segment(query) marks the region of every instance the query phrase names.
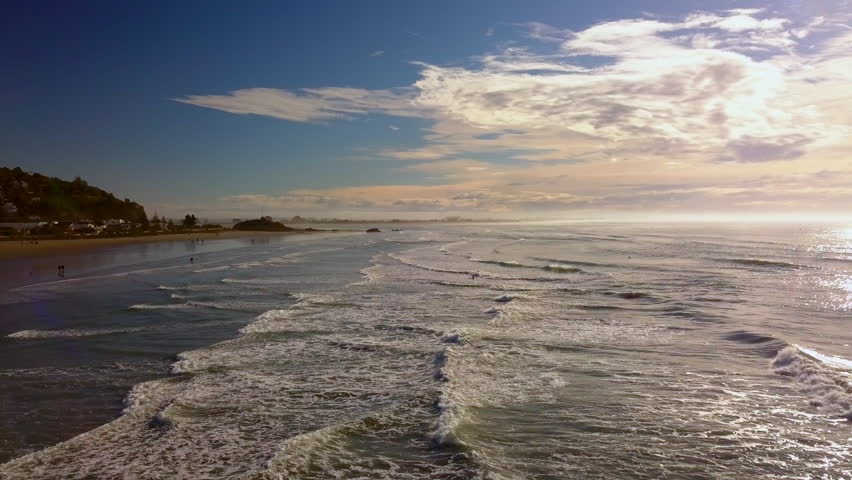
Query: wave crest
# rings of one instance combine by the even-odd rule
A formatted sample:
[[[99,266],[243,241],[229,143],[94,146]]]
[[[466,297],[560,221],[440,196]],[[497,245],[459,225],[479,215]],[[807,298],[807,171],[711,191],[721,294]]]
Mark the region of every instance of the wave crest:
[[[826,414],[843,417],[848,421],[852,421],[852,385],[849,380],[849,372],[842,369],[852,369],[852,361],[836,357],[827,356],[813,350],[797,346],[789,346],[779,351],[772,361],[772,367],[777,374],[792,377],[800,385],[800,389],[810,397],[809,404]]]
[[[797,264],[781,261],[760,259],[740,258],[727,258],[720,261],[741,265],[757,267],[777,268],[788,269],[794,269],[809,268],[805,265]]]
[[[143,330],[142,328],[115,328],[113,329],[76,329],[54,330],[43,330],[35,329],[18,331],[8,335],[7,338],[28,339],[36,339],[55,338],[91,336],[133,332]]]

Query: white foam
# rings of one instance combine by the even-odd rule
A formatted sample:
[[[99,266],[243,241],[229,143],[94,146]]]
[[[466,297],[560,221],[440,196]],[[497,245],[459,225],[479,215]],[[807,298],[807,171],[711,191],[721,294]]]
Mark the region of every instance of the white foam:
[[[339,297],[330,294],[320,293],[321,294],[313,293],[296,292],[291,295],[303,303],[306,302],[316,304],[326,304],[335,303],[339,301]]]
[[[299,478],[294,476],[311,469],[314,459],[314,451],[320,445],[329,443],[345,425],[334,425],[300,434],[287,439],[281,444],[277,453],[267,464],[267,473],[276,474],[276,478]]]
[[[214,272],[227,270],[231,268],[229,265],[224,265],[226,266],[222,266],[209,268],[204,269],[194,270],[194,274],[195,273]]]
[[[440,447],[454,447],[459,448],[465,445],[457,435],[457,429],[462,420],[462,408],[454,403],[447,392],[442,392],[436,404],[439,414],[433,430],[430,435],[433,444]]]
[[[208,262],[191,264],[184,264],[171,266],[150,268],[120,272],[109,274],[69,278],[65,279],[26,285],[9,290],[11,292],[21,291],[33,288],[50,288],[55,286],[59,286],[70,283],[82,282],[92,280],[99,280],[111,278],[119,278],[134,275],[185,268],[192,266],[200,266],[212,264],[221,262],[217,260]]]
[[[539,307],[536,302],[528,301],[517,301],[523,298],[529,301],[529,298],[516,295],[511,295],[513,301],[505,301],[500,305],[492,306],[484,312],[492,315],[492,320],[489,321],[489,325],[493,327],[498,327],[511,322],[517,322],[523,320],[528,320],[536,316],[541,314]]]
[[[344,250],[344,247],[333,247],[331,248],[327,248],[296,252],[291,253],[283,256],[285,258],[291,258],[307,256],[314,255],[322,253],[326,253]]]
[[[418,263],[406,257],[392,253],[387,256],[405,264],[417,268],[429,271],[443,273],[452,273],[469,275],[471,273],[467,270],[460,270],[435,266],[431,266]]]
[[[548,271],[556,272],[561,273],[579,273],[583,271],[581,269],[573,266],[561,264],[550,264],[543,268]]]
[[[773,360],[772,365],[776,373],[794,378],[802,391],[810,397],[810,404],[828,415],[844,417],[852,422],[852,384],[850,378],[848,360],[819,353],[814,350],[796,346],[790,346],[779,351]]]
[[[311,330],[319,328],[318,324],[310,323],[295,323],[291,321],[298,314],[315,305],[320,305],[337,302],[338,298],[334,296],[326,294],[311,294],[298,292],[291,295],[298,301],[286,309],[273,309],[260,314],[251,323],[240,329],[240,333],[244,335],[256,333],[296,330],[300,331],[305,330]]]
[[[367,281],[373,282],[379,280],[384,276],[380,274],[382,267],[381,265],[373,265],[373,266],[361,269],[359,273],[366,277]]]
[[[191,301],[186,302],[186,304],[191,307],[200,307],[212,309],[244,311],[246,310],[251,311],[252,309],[252,305],[244,302],[213,302]]]
[[[537,267],[523,264],[515,260],[494,260],[482,259],[474,257],[469,257],[469,260],[480,263],[490,264],[510,268],[528,268],[532,269]]]
[[[129,393],[125,397],[123,402],[125,406],[122,413],[126,415],[139,411],[160,403],[174,394],[175,387],[177,383],[166,380],[155,380],[134,385]]]
[[[78,337],[104,335],[119,333],[125,333],[143,330],[142,328],[115,328],[113,329],[76,329],[54,330],[40,330],[36,329],[20,331],[7,335],[8,338],[25,339],[42,339],[47,338]]]
[[[162,309],[173,310],[189,309],[193,308],[193,305],[187,302],[188,303],[168,304],[136,304],[127,308],[130,310],[158,310]]]
[[[235,268],[242,269],[248,269],[258,267],[263,265],[263,262],[255,261],[251,261],[253,262],[248,262],[237,264],[236,263]]]
[[[350,284],[346,286],[353,286],[364,285],[378,281],[385,276],[382,274],[383,266],[376,263],[382,254],[378,254],[371,259],[372,266],[361,269],[359,272],[365,279]]]
[[[249,279],[245,279],[225,278],[221,280],[221,283],[232,284],[261,285],[272,285],[285,284],[300,283],[300,280],[282,279],[257,278]]]
[[[278,331],[287,329],[285,320],[289,318],[294,314],[294,310],[271,310],[258,315],[254,321],[242,328],[239,332],[243,334],[270,332]]]
[[[332,248],[327,248],[294,252],[284,255],[270,258],[262,261],[258,260],[233,265],[239,269],[248,269],[266,266],[286,265],[301,262],[303,258],[308,256],[338,251],[345,249],[342,247],[336,247]],[[281,247],[285,249],[290,247]]]
[[[459,345],[464,344],[465,340],[464,336],[459,331],[455,331],[445,334],[442,338],[442,342],[447,343],[457,344]]]
[[[461,240],[444,245],[438,248],[438,252],[439,251],[443,253],[451,253],[450,249],[454,247],[462,245],[467,244],[469,240]]]

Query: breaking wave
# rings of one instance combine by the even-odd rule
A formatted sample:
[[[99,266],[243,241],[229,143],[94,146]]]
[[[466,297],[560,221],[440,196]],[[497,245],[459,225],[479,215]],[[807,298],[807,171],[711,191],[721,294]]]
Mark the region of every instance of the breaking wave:
[[[505,294],[497,297],[493,299],[495,302],[499,302],[504,303],[509,302],[520,297],[517,295],[509,294]]]
[[[281,279],[265,279],[261,278],[247,279],[223,278],[220,283],[233,284],[260,285],[271,285],[286,284],[299,283],[295,280]]]
[[[388,257],[392,258],[406,265],[407,265],[424,270],[442,273],[470,274],[468,270],[457,270],[453,269],[443,268],[434,267],[417,263],[405,257],[391,253]]]
[[[92,336],[134,332],[143,330],[143,328],[116,328],[112,329],[75,329],[53,330],[40,330],[36,329],[20,331],[7,335],[7,338],[26,339],[36,339]]]
[[[443,392],[436,402],[435,407],[438,412],[438,419],[433,430],[429,436],[434,446],[442,448],[450,447],[457,448],[463,448],[465,445],[458,436],[456,432],[458,426],[461,422],[462,416],[461,408],[455,404],[450,398],[447,392]]]
[[[441,383],[441,391],[434,405],[438,417],[435,422],[430,437],[433,446],[439,448],[462,448],[466,446],[458,436],[457,429],[462,419],[462,407],[452,400],[452,381],[449,370],[449,362],[453,352],[453,347],[448,347],[434,355],[434,379]],[[460,345],[464,343],[463,336],[458,332],[450,332],[442,338],[444,342]]]
[[[775,372],[781,375],[792,377],[798,384],[800,389],[810,397],[809,404],[827,415],[843,417],[848,421],[852,421],[852,383],[850,383],[850,370],[852,370],[852,361],[843,358],[824,355],[814,350],[795,345],[780,350],[772,361],[772,366]]]
[[[543,257],[530,257],[535,260],[545,262],[550,262],[560,264],[575,265],[593,267],[616,267],[617,265],[601,263],[590,262],[584,261],[568,260],[551,258]]]
[[[228,264],[224,266],[214,267],[204,269],[194,270],[193,273],[198,273],[211,272],[222,271],[227,270],[231,268]]]
[[[504,261],[502,260],[484,260],[475,258],[471,258],[471,260],[479,263],[490,264],[508,268],[516,268],[539,269],[551,272],[562,273],[581,273],[583,269],[569,265],[558,263],[554,263],[544,266],[526,265],[513,260]]]
[[[757,267],[777,268],[788,269],[796,269],[807,268],[809,266],[779,261],[759,259],[739,258],[725,258],[718,261],[741,265]]]
[[[256,311],[256,307],[250,303],[240,302],[214,302],[194,301],[195,300],[182,303],[170,304],[136,304],[127,308],[130,310],[184,310],[198,308],[205,308],[221,310],[246,311]],[[172,298],[186,298],[179,295],[173,295]]]
[[[173,310],[190,309],[195,306],[187,302],[188,303],[168,304],[138,304],[132,305],[127,309],[132,310]]]
[[[542,268],[542,269],[553,272],[566,273],[581,273],[584,271],[577,267],[573,267],[568,265],[560,264],[551,264]]]
[[[519,262],[512,260],[505,261],[499,260],[486,260],[474,258],[470,260],[480,263],[496,265],[509,268],[537,268],[531,266],[520,264]]]

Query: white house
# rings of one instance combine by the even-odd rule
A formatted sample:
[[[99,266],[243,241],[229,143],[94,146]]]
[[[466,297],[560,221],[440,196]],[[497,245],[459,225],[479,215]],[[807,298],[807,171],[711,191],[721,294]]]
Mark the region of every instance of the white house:
[[[12,202],[7,202],[2,207],[5,213],[11,215],[15,215],[18,213],[18,209],[15,204],[11,203]]]
[[[71,224],[70,229],[75,232],[84,231],[96,231],[98,230],[97,226],[93,223],[85,221],[81,221],[83,222],[78,222]]]

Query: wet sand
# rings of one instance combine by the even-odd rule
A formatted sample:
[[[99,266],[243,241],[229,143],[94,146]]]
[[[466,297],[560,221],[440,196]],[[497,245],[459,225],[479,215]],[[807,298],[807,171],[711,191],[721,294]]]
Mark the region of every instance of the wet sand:
[[[261,232],[241,231],[228,230],[216,233],[181,233],[130,237],[74,239],[64,240],[39,240],[37,244],[14,241],[0,241],[0,259],[25,258],[66,255],[92,249],[131,244],[182,241],[191,241],[196,239],[208,241],[226,239],[276,237],[284,235],[290,235],[322,233],[322,231]]]

